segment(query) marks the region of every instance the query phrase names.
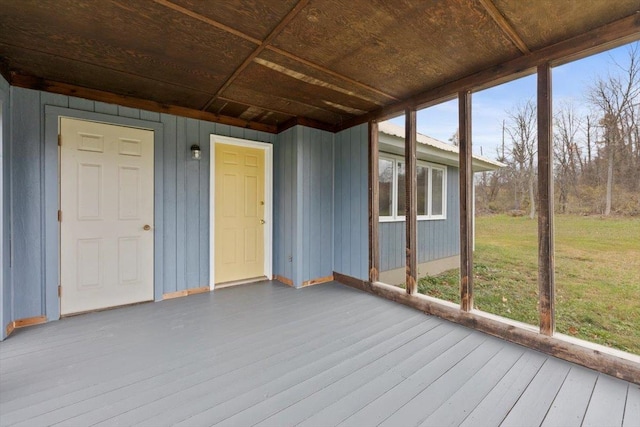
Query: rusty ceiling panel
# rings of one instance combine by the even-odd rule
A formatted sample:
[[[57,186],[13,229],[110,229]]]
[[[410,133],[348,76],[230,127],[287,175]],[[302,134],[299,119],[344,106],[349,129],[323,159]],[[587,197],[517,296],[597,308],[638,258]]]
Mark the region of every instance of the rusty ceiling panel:
[[[298,79],[305,82],[314,87],[323,87],[348,96],[355,98],[353,102],[362,102],[374,105],[384,105],[391,101],[397,100],[397,98],[366,87],[365,85],[355,85],[351,82],[342,78],[334,76],[310,66],[304,63],[270,50],[264,50],[257,59],[267,61],[285,69],[284,73],[291,75],[295,75]]]
[[[355,115],[360,115],[372,109],[376,108],[379,104],[356,97],[351,94],[345,93],[346,89],[299,72],[262,58],[256,58],[254,61],[236,81],[231,90],[235,87],[250,88],[265,95],[283,98],[292,98],[303,103],[340,114]],[[228,97],[228,91],[221,95]]]
[[[268,1],[250,0],[215,1],[189,0],[172,0],[172,2],[244,33],[259,40],[263,40],[277,25],[296,4],[298,0],[272,0]]]
[[[557,60],[610,43],[639,38],[638,0],[533,1],[507,0],[388,1],[380,0],[152,0],[2,0],[0,15],[0,72],[7,77],[22,75],[21,84],[74,94],[78,87],[96,99],[114,94],[127,96],[124,102],[149,106],[167,112],[172,105],[179,113],[257,129],[273,129],[286,123],[307,123],[330,129],[373,118],[430,100],[474,87],[524,71],[552,56]]]
[[[421,89],[443,83],[487,66],[519,56],[520,52],[505,36],[483,7],[474,2],[465,0],[430,2],[415,0],[403,2],[383,2],[332,0],[313,0],[291,23],[273,43],[277,47],[400,97],[404,97]],[[357,7],[346,6],[356,3]]]
[[[305,117],[325,123],[339,123],[351,117],[352,115],[338,113],[329,108],[323,108],[308,104],[297,99],[294,94],[287,96],[276,96],[260,92],[257,88],[243,87],[239,85],[234,85],[225,91],[225,97],[223,98],[248,105],[259,107],[264,109],[289,115]]]
[[[595,1],[591,0],[575,1],[541,0],[532,1],[512,0],[493,0],[495,5],[505,17],[516,29],[530,50],[536,50],[572,37],[577,34],[583,33],[640,11],[640,0]]]
[[[95,88],[121,95],[150,100],[164,104],[197,109],[201,105],[208,99],[210,95],[176,85],[168,84],[113,70],[107,70],[98,66],[66,60],[52,55],[31,53],[14,60],[13,54],[14,48],[9,48],[0,44],[0,56],[8,58],[15,68],[23,70],[29,70],[29,74],[45,79],[66,83],[88,88]]]
[[[218,114],[226,115],[234,117],[238,117],[242,114],[249,108],[248,106],[223,100],[217,99],[209,107],[208,111],[213,113]]]
[[[218,29],[151,2],[138,0],[123,2],[101,2],[99,7],[95,7],[95,3],[88,4],[69,0],[60,1],[8,2],[0,16],[0,42],[22,48],[46,53],[86,63],[99,64],[106,68],[122,71],[166,82],[177,82],[195,89],[199,87],[214,94],[217,89],[254,48],[254,44]]]

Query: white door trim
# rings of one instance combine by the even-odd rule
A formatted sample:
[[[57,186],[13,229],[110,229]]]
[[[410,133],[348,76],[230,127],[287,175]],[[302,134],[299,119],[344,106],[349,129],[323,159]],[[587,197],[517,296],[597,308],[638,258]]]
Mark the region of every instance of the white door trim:
[[[210,288],[212,291],[215,287],[214,277],[215,279],[215,150],[215,144],[219,143],[252,148],[256,148],[264,150],[265,158],[265,177],[264,181],[265,207],[264,213],[266,223],[264,241],[264,271],[267,278],[271,279],[272,275],[272,264],[273,216],[273,144],[211,134],[210,139],[210,187],[209,191],[210,203],[210,272]]]

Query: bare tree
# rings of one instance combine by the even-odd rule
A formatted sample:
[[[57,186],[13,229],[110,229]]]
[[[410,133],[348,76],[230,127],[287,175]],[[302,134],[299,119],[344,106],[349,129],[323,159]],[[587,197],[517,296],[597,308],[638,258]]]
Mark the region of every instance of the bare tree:
[[[575,186],[578,175],[581,171],[581,154],[577,139],[578,132],[581,125],[581,121],[576,112],[573,104],[565,104],[560,106],[559,110],[556,114],[554,119],[555,123],[554,130],[554,154],[556,164],[555,179],[559,195],[559,207],[561,213],[567,213],[568,198],[570,189]]]
[[[457,127],[456,130],[452,136],[448,139],[449,142],[455,146],[459,146],[459,130]]]
[[[633,145],[630,138],[637,133],[637,123],[630,119],[636,116],[635,112],[640,94],[640,45],[637,43],[630,46],[628,52],[628,64],[624,65],[613,62],[617,72],[611,72],[605,77],[597,77],[595,81],[590,87],[588,93],[588,100],[600,110],[601,115],[600,124],[603,128],[603,137],[601,141],[607,157],[607,175],[605,207],[604,215],[610,215],[611,211],[614,174],[614,165],[616,161],[616,153],[623,154],[624,159],[628,153],[628,147]]]
[[[516,106],[514,110],[507,112],[507,120],[505,129],[511,141],[511,146],[508,163],[512,169],[516,182],[516,186],[527,186],[529,199],[529,218],[534,219],[536,210],[535,195],[535,184],[536,176],[535,171],[536,141],[537,137],[536,128],[537,124],[536,119],[536,107],[532,100],[528,100],[526,103]]]

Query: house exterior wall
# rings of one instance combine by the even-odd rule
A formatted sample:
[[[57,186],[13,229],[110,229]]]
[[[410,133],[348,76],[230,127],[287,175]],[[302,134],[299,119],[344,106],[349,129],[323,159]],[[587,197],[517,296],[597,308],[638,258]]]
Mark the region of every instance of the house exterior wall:
[[[297,168],[297,138],[298,130],[296,126],[277,135],[274,147],[274,192],[273,196],[274,220],[274,227],[273,231],[274,239],[273,270],[275,275],[281,276],[293,280],[298,275],[297,250],[297,181],[298,177]],[[296,263],[293,259],[294,254],[296,255]]]
[[[9,162],[10,157],[11,119],[11,89],[7,81],[0,76],[0,104],[2,108],[2,116],[0,117],[2,134],[0,138],[0,190],[1,194],[0,201],[0,323],[0,340],[6,337],[6,327],[12,319],[12,307],[11,303],[12,299],[10,281],[10,252],[9,247],[10,225],[10,209],[9,188],[10,180],[9,173],[10,169]]]
[[[333,272],[333,150],[334,133],[324,131],[307,127],[300,127],[301,141],[299,156],[302,160],[300,193],[302,198],[301,227],[303,231],[302,250],[302,280],[306,281],[330,276]]]
[[[340,273],[368,281],[368,253],[369,249],[368,228],[368,124],[363,124],[335,134],[334,183],[334,271]]]
[[[301,126],[296,126],[277,135],[274,147],[274,274],[291,280],[296,287],[302,286],[305,282],[330,276],[333,270],[333,169],[333,145],[334,135],[328,132]]]
[[[419,264],[454,256],[459,254],[459,192],[458,188],[459,178],[459,168],[447,166],[447,192],[446,220],[418,220],[418,238],[417,242],[418,248],[417,260]],[[391,222],[380,222],[379,227],[380,257],[380,272],[400,268],[406,266],[406,257],[405,253],[406,239],[405,221],[395,221]]]
[[[10,321],[43,316],[52,321],[59,317],[59,302],[57,293],[59,261],[59,238],[56,212],[58,208],[58,117],[62,115],[123,125],[155,129],[155,300],[165,294],[209,285],[209,221],[210,133],[274,144],[273,273],[289,278],[297,288],[310,281],[330,276],[334,271],[362,279],[368,278],[368,129],[366,123],[335,134],[298,125],[276,135],[193,119],[135,109],[78,98],[10,86],[0,79],[0,92],[3,102],[5,144],[2,149],[4,163],[2,281],[2,338]],[[448,215],[446,223],[457,224],[457,211],[452,204],[456,197],[457,175],[454,168],[449,168]],[[382,247],[403,244],[404,232],[398,232],[392,242],[390,232],[381,237]],[[190,158],[189,146],[199,144],[202,150],[202,160],[195,161]],[[438,255],[425,243],[423,252],[428,256],[445,256],[451,248],[438,248]],[[439,235],[450,236],[458,230],[437,229]]]
[[[57,200],[57,146],[45,137],[53,131],[57,131],[57,121],[45,120],[47,108],[58,107],[71,109],[78,114],[99,114],[113,124],[143,123],[161,130],[162,138],[155,144],[155,198],[162,204],[156,204],[155,213],[156,237],[156,264],[155,279],[162,281],[160,294],[209,285],[209,134],[215,134],[271,143],[275,142],[275,135],[236,127],[152,112],[33,90],[11,87],[10,103],[12,134],[7,140],[10,150],[10,188],[5,193],[13,210],[10,219],[12,246],[12,265],[10,269],[9,287],[13,292],[10,320],[46,315],[50,321],[56,319],[57,296],[50,293],[52,282],[57,282],[58,245],[56,220]],[[190,160],[189,146],[198,143],[203,151],[201,161]],[[2,330],[8,324],[3,318]],[[3,273],[9,270],[3,265]]]

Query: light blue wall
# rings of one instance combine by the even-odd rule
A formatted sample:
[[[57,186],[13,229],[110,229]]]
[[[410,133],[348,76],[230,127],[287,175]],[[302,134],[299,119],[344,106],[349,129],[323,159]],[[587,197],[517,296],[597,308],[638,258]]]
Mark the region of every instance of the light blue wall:
[[[369,249],[368,234],[368,124],[363,124],[335,134],[334,154],[334,271],[368,281],[368,253]]]
[[[6,326],[12,321],[12,298],[10,282],[10,276],[11,272],[9,255],[10,217],[10,201],[9,196],[10,182],[10,178],[9,174],[10,170],[9,162],[10,156],[9,150],[10,146],[9,142],[11,137],[11,90],[9,85],[0,75],[0,105],[2,112],[0,119],[1,124],[0,147],[0,339],[4,339],[6,335]]]
[[[273,143],[276,135],[198,120],[162,114],[43,92],[11,87],[11,109],[12,125],[10,173],[11,178],[10,201],[12,207],[11,226],[13,269],[9,284],[13,290],[12,320],[45,315],[51,320],[58,318],[56,289],[58,255],[56,215],[57,207],[57,146],[45,136],[57,131],[57,121],[45,120],[45,109],[51,111],[54,106],[71,109],[74,117],[89,118],[99,115],[107,121],[117,124],[138,123],[161,130],[162,139],[156,142],[156,176],[156,200],[164,200],[155,210],[156,244],[156,281],[162,281],[158,294],[209,285],[209,135],[213,133],[221,135]],[[200,162],[189,159],[189,146],[198,143],[203,151],[203,158]]]
[[[333,211],[333,143],[334,135],[328,132],[301,126],[296,126],[277,135],[274,147],[274,274],[290,279],[296,287],[302,286],[303,282],[331,275],[333,271],[332,215]]]
[[[293,127],[277,135],[274,147],[274,227],[273,231],[274,239],[273,270],[275,274],[293,280],[297,275],[298,266],[297,235],[297,223],[298,219],[297,210],[297,149],[298,127]]]
[[[274,238],[273,273],[291,279],[297,287],[305,281],[327,276],[334,271],[362,279],[368,279],[368,129],[366,123],[335,134],[298,125],[277,135],[198,120],[134,109],[77,98],[8,86],[4,80],[0,80],[0,95],[4,104],[3,189],[3,236],[1,296],[2,335],[11,320],[46,315],[50,321],[59,317],[59,302],[57,296],[59,248],[56,212],[58,208],[58,152],[56,140],[59,115],[156,129],[155,153],[156,299],[167,293],[209,285],[209,135],[214,134],[274,143]],[[457,254],[458,250],[457,168],[448,167],[447,221],[421,222],[419,228],[419,262]],[[381,270],[404,266],[404,224],[381,224]],[[190,160],[189,146],[198,143],[203,152],[202,161]],[[427,245],[427,234],[445,245]],[[12,262],[8,268],[8,253]]]
[[[332,237],[333,223],[332,219],[333,207],[333,146],[334,134],[324,131],[307,127],[300,127],[299,159],[301,160],[299,194],[302,199],[301,220],[300,228],[303,232],[301,252],[302,256],[302,281],[310,280],[328,276],[333,273],[333,241]]]
[[[459,168],[447,166],[447,214],[445,220],[418,220],[418,263],[422,263],[452,256],[459,255],[459,200],[458,196]],[[380,255],[380,271],[386,271],[406,266],[406,232],[404,220],[394,222],[380,222],[379,227]]]

